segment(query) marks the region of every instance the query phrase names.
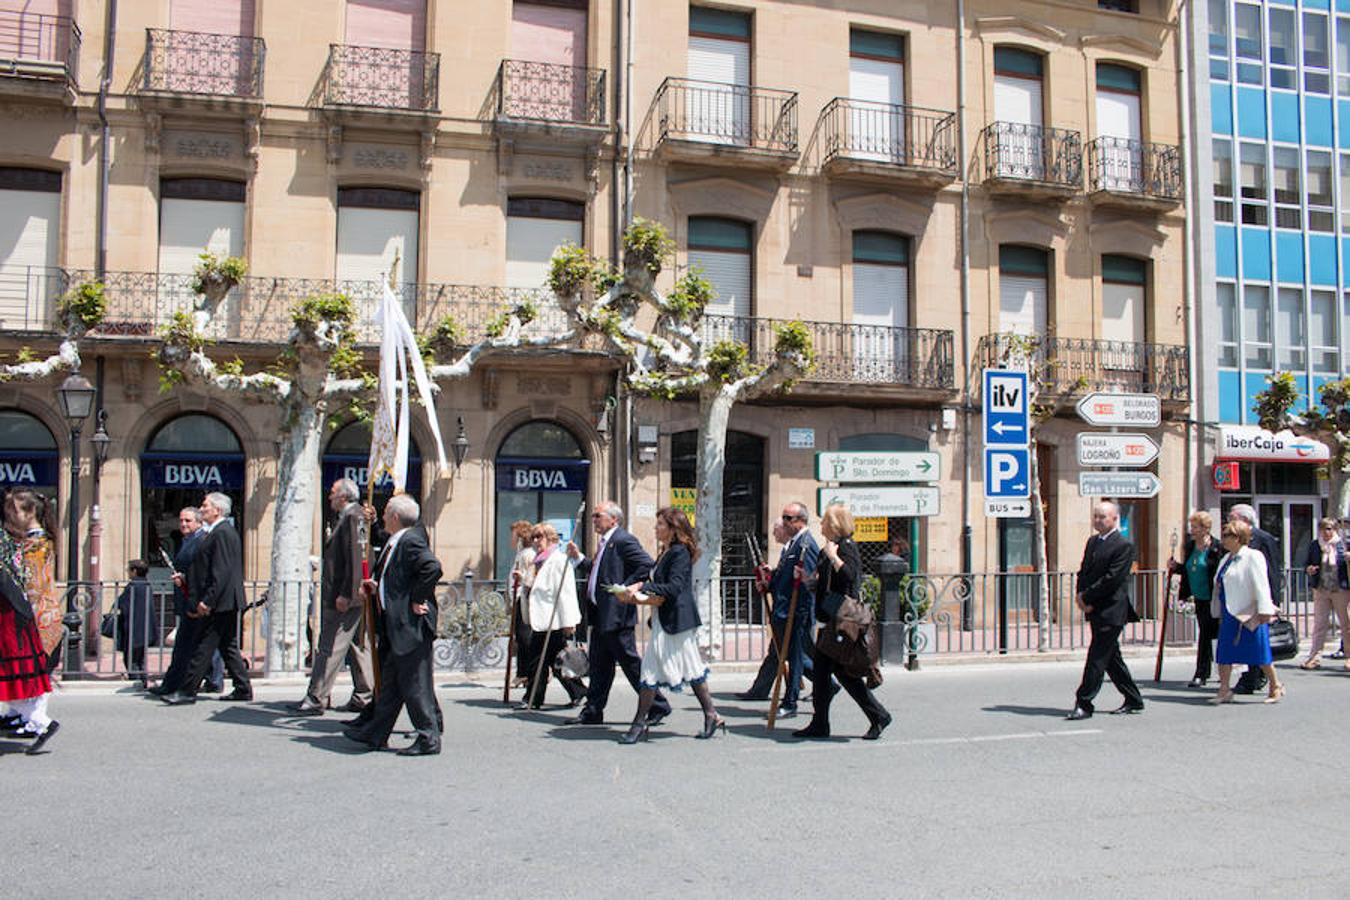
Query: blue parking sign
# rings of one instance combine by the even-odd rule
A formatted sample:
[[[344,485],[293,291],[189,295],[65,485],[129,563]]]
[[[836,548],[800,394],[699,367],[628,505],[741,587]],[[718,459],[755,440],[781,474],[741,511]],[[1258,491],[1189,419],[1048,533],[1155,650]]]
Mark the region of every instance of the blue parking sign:
[[[1017,499],[1030,497],[1030,452],[1028,448],[986,448],[984,458],[984,492],[987,499]]]
[[[1028,381],[1026,371],[991,369],[984,369],[982,401],[983,411],[983,442],[986,447],[1002,446],[1025,447],[1029,445],[1030,433],[1030,411],[1027,396]]]

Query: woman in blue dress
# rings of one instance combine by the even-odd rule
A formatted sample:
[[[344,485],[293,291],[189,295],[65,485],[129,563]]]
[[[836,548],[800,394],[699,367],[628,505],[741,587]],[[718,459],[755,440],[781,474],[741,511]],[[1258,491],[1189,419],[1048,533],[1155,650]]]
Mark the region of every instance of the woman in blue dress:
[[[1269,693],[1264,703],[1276,703],[1286,694],[1272,663],[1268,624],[1276,610],[1270,594],[1265,558],[1261,553],[1250,548],[1251,526],[1242,521],[1232,521],[1222,527],[1222,543],[1227,554],[1220,563],[1216,576],[1211,609],[1213,615],[1220,620],[1216,648],[1220,685],[1218,693],[1210,702],[1217,705],[1232,702],[1235,695],[1229,686],[1233,665],[1240,664],[1260,666],[1269,682]]]

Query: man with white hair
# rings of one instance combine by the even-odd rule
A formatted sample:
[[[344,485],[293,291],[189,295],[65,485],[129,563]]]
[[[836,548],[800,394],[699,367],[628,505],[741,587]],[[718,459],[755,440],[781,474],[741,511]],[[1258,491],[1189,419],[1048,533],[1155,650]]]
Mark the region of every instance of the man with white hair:
[[[1259,527],[1255,509],[1250,504],[1236,504],[1229,511],[1228,520],[1245,522],[1251,529],[1250,548],[1262,553],[1266,561],[1266,569],[1271,598],[1277,609],[1281,604],[1284,569],[1278,540],[1273,535]],[[1239,678],[1233,690],[1238,694],[1251,694],[1265,688],[1267,680],[1259,666],[1249,666]]]
[[[1130,714],[1143,712],[1144,702],[1120,651],[1119,638],[1125,624],[1140,619],[1129,599],[1128,584],[1135,555],[1135,547],[1119,531],[1119,508],[1114,502],[1102,501],[1093,508],[1092,518],[1095,534],[1088,539],[1077,579],[1076,604],[1091,625],[1092,636],[1074,708],[1066,717],[1072,721],[1090,718],[1094,712],[1093,700],[1101,688],[1104,675],[1109,676],[1113,684],[1124,697],[1124,703],[1112,714]]]
[[[320,632],[308,690],[304,699],[297,705],[296,714],[303,716],[321,716],[329,705],[331,691],[345,659],[349,662],[353,688],[352,696],[345,710],[358,713],[373,701],[371,652],[363,639],[364,618],[362,604],[358,596],[360,563],[356,540],[363,514],[357,485],[353,480],[344,478],[333,482],[329,494],[330,508],[340,515],[323,550],[320,592]]]
[[[198,558],[189,573],[188,592],[190,607],[187,616],[206,620],[183,683],[178,691],[165,695],[160,699],[171,705],[196,703],[197,690],[211,662],[212,656],[218,649],[234,685],[234,691],[220,699],[236,701],[252,701],[253,694],[247,666],[239,647],[239,620],[246,606],[243,582],[242,547],[239,535],[229,520],[232,500],[223,493],[214,492],[206,495],[200,507],[205,536],[199,550]]]

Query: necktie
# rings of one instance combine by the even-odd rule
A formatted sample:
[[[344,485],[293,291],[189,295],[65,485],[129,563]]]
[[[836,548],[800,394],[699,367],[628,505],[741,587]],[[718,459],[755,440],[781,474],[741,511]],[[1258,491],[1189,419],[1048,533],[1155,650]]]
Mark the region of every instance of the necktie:
[[[597,549],[588,581],[588,593],[593,603],[596,599],[596,587],[601,560],[607,543],[606,539],[602,538]]]

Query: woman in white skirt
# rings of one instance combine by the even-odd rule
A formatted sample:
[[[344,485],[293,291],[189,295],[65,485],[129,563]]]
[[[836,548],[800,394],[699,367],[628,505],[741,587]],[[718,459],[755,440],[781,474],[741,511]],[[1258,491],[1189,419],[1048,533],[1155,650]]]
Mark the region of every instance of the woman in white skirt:
[[[716,712],[707,684],[709,670],[697,646],[697,632],[701,622],[692,590],[692,564],[699,554],[691,524],[683,511],[666,506],[656,513],[655,534],[661,552],[648,579],[629,586],[616,595],[621,602],[655,606],[658,612],[652,623],[652,635],[641,664],[639,703],[634,722],[619,742],[630,745],[647,738],[648,732],[647,716],[659,688],[679,692],[686,684],[691,687],[703,710],[704,722],[699,738],[710,739],[720,727],[725,733],[725,722]]]

